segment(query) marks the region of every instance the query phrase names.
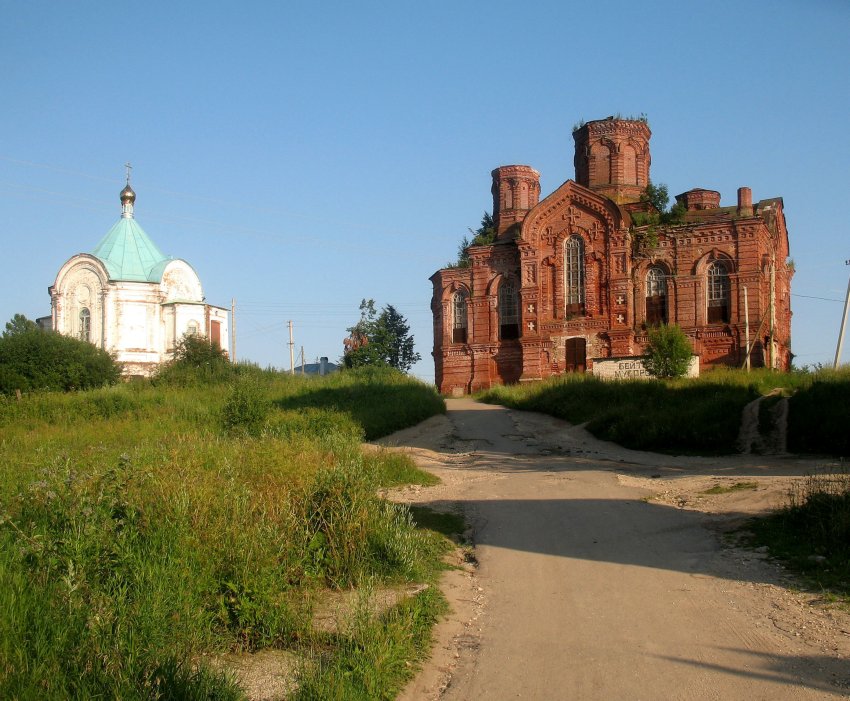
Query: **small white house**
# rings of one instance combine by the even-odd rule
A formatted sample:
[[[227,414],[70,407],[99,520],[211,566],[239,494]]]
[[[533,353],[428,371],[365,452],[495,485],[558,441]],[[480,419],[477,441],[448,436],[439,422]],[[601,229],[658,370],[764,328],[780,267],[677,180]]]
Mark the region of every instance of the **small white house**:
[[[92,252],[74,255],[62,267],[49,291],[51,299],[52,328],[60,333],[90,342],[113,354],[127,376],[149,376],[162,363],[172,358],[176,342],[186,333],[202,334],[227,352],[229,334],[227,309],[206,304],[199,276],[186,260],[166,257],[134,219],[135,194],[128,182],[121,192],[122,216]]]

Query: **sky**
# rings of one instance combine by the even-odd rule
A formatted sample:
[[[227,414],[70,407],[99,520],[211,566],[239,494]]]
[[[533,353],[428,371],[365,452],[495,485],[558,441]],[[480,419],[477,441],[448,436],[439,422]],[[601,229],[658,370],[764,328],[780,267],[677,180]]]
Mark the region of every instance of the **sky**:
[[[131,162],[136,220],[164,253],[190,262],[200,276],[208,303],[227,307],[236,300],[237,359],[289,369],[288,320],[293,322],[295,348],[310,362],[322,355],[337,360],[364,298],[395,306],[408,320],[422,359],[411,372],[433,382],[430,275],[456,257],[458,244],[492,207],[490,170],[503,164],[527,164],[540,171],[542,196],[574,177],[572,127],[580,120],[646,114],[653,134],[651,178],[676,194],[698,186],[721,191],[722,206],[735,205],[737,187],[750,186],[754,200],[783,197],[796,275],[792,283],[792,348],[797,366],[833,363],[850,269],[850,225],[847,214],[850,138],[850,4],[843,0],[722,0],[712,3],[658,2],[443,2],[158,2],[122,3],[0,0],[0,223],[5,263],[0,298],[0,324],[19,312],[33,319],[51,313],[48,289],[65,260],[93,249],[120,215],[119,193],[125,183],[125,162]]]

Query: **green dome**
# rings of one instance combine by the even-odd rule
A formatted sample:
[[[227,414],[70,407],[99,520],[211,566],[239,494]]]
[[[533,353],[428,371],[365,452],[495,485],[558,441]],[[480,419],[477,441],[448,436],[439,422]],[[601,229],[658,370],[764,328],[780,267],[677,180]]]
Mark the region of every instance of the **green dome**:
[[[105,264],[111,279],[121,281],[160,282],[163,269],[162,262],[169,260],[158,248],[134,219],[121,217],[92,252]]]

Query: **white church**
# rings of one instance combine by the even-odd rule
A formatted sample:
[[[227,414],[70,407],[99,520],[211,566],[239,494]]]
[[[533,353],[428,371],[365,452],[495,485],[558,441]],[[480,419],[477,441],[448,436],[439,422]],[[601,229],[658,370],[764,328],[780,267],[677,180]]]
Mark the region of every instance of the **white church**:
[[[135,193],[130,186],[128,174],[127,184],[120,194],[123,214],[91,253],[73,255],[59,270],[54,284],[50,287],[52,329],[94,344],[113,354],[122,367],[124,376],[149,376],[163,363],[171,359],[177,342],[186,334],[202,334],[225,351],[229,350],[228,309],[206,304],[199,276],[188,262],[165,256],[134,219]]]

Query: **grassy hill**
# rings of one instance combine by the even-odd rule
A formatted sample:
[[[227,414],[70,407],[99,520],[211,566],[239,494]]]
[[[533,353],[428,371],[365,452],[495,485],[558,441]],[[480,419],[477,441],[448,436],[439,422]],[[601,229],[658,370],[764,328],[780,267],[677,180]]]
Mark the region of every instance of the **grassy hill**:
[[[320,661],[302,670],[302,687],[342,698],[392,698],[427,639],[430,625],[442,605],[439,596],[427,590],[386,618],[372,618],[359,634],[367,639],[352,641],[351,635],[317,633],[310,623],[322,591],[356,586],[434,580],[448,541],[415,525],[407,509],[377,498],[377,488],[405,481],[432,481],[402,455],[361,452],[360,442],[412,424],[445,409],[434,389],[392,371],[347,372],[325,378],[303,378],[246,368],[230,377],[201,383],[142,382],[71,394],[40,393],[0,400],[0,666],[0,698],[241,698],[233,680],[204,661],[219,653],[283,648]],[[384,651],[364,667],[361,658],[369,646]],[[339,675],[353,657],[358,658],[354,674]]]

